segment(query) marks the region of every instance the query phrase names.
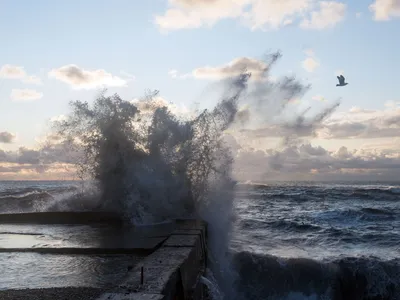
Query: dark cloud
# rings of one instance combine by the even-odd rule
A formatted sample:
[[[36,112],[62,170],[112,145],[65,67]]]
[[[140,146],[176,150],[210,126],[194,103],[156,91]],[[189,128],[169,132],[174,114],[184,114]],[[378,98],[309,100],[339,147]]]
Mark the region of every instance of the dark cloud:
[[[46,141],[39,149],[30,149],[25,147],[21,147],[15,151],[5,151],[0,148],[0,177],[8,178],[10,176],[14,173],[14,175],[23,171],[29,171],[38,174],[43,174],[47,171],[56,168],[66,168],[73,169],[74,164],[79,160],[80,154],[75,145],[70,141],[62,141],[54,135],[50,135]],[[8,173],[3,176],[1,176],[1,173]]]
[[[4,131],[5,132],[0,132],[0,143],[12,143],[15,138],[15,135],[11,134],[10,132]]]

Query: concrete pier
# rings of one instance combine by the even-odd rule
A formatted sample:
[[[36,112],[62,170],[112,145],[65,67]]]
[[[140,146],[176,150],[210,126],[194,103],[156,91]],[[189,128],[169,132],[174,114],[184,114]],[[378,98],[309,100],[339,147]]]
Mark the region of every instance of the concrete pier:
[[[89,283],[77,286],[61,286],[50,281],[45,288],[41,286],[15,287],[9,289],[2,287],[0,278],[0,299],[50,299],[127,300],[159,300],[188,299],[199,300],[204,299],[205,288],[199,279],[205,272],[207,257],[207,226],[205,222],[198,220],[175,220],[170,223],[134,228],[120,226],[119,219],[112,215],[109,223],[106,214],[101,214],[90,213],[85,217],[84,213],[72,217],[73,213],[42,214],[38,213],[22,216],[0,215],[0,226],[11,226],[13,231],[20,230],[20,226],[27,226],[20,234],[23,240],[27,236],[28,242],[24,242],[24,248],[13,244],[15,232],[0,232],[0,254],[12,253],[15,260],[26,253],[39,253],[45,257],[53,257],[58,255],[71,256],[72,261],[75,255],[90,257],[94,255],[125,254],[132,258],[127,269],[116,284],[105,287],[99,287]],[[40,236],[40,240],[36,241],[36,233],[26,232],[31,222],[41,230],[53,226],[66,226],[69,235],[75,242],[64,242],[62,238],[55,236],[47,237],[45,232]],[[93,226],[99,226],[101,242],[94,244],[85,240],[79,240],[79,235],[74,236],[74,229],[83,236],[82,225],[88,225]],[[57,227],[56,232],[61,232],[64,227]],[[26,269],[26,274],[35,270]],[[79,290],[83,293],[80,297]]]
[[[138,264],[120,286],[113,291],[105,293],[98,298],[98,300],[126,300],[131,299],[152,300],[162,300],[187,299],[200,300],[204,298],[204,288],[200,280],[200,276],[204,274],[206,263],[206,223],[196,220],[188,220],[184,221],[177,221],[176,228],[160,247]]]

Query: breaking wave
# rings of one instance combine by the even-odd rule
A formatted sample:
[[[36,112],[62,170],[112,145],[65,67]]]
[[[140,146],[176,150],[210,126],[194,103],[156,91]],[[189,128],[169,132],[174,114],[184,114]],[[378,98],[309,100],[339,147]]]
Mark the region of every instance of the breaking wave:
[[[269,255],[264,255],[247,252],[235,253],[233,262],[240,275],[240,279],[237,283],[241,292],[241,299],[334,299],[352,299],[400,299],[400,259],[385,261],[373,257],[347,258],[321,262],[310,259],[300,258],[281,258]]]

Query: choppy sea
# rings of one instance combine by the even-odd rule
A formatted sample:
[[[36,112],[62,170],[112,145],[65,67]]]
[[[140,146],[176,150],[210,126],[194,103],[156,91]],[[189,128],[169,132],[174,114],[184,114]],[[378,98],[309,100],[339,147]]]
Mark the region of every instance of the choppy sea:
[[[231,250],[234,254],[232,264],[240,275],[237,284],[243,299],[342,299],[334,293],[348,289],[348,299],[400,299],[400,183],[317,183],[286,182],[263,184],[237,184],[235,204],[237,216],[231,243]],[[38,211],[51,207],[50,203],[59,202],[77,192],[79,188],[78,182],[36,181],[2,181],[0,185],[0,213]],[[35,279],[17,277],[22,265],[10,266],[7,262],[9,254],[1,253],[0,258],[0,269],[5,270],[0,281],[0,289],[28,287],[32,285],[47,286],[46,278],[52,277],[57,283],[57,268],[53,267],[51,271],[42,269]],[[62,266],[62,276],[74,270],[73,264],[53,258],[54,262]],[[1,225],[0,240],[11,233],[22,234],[8,225]],[[92,265],[92,269],[96,272],[95,265],[101,263],[101,258],[92,258],[81,263]],[[28,254],[26,260],[20,264],[32,264]],[[83,281],[78,277],[71,285]],[[114,274],[113,281],[117,280],[119,276]],[[35,234],[34,227],[28,234]],[[102,281],[98,279],[98,285],[102,287]],[[116,260],[123,261],[119,256]]]

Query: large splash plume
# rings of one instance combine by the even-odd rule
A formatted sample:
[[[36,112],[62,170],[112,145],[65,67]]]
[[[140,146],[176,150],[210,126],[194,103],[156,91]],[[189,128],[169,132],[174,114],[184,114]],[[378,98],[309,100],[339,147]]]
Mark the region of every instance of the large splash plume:
[[[272,105],[275,109],[274,114],[279,114],[291,99],[299,97],[308,89],[294,78],[285,77],[271,83],[269,75],[270,69],[280,57],[279,52],[265,57],[265,70],[254,79],[245,69],[238,76],[219,82],[224,88],[221,98],[214,108],[185,116],[175,114],[165,102],[160,101],[158,91],[147,93],[145,97],[136,101],[126,101],[115,95],[108,96],[106,92],[102,92],[90,106],[88,102],[76,101],[71,103],[72,111],[65,120],[58,121],[55,127],[59,136],[75,151],[81,153],[77,166],[80,178],[92,180],[97,185],[100,195],[99,208],[121,212],[127,220],[137,224],[154,223],[176,218],[201,217],[209,223],[209,242],[213,273],[226,299],[234,299],[236,293],[234,289],[235,273],[232,269],[228,249],[234,212],[234,182],[232,175],[234,157],[224,139],[225,132],[234,125],[239,127],[250,122],[255,113],[262,118],[270,117]],[[244,102],[248,105],[246,109],[238,109]]]

